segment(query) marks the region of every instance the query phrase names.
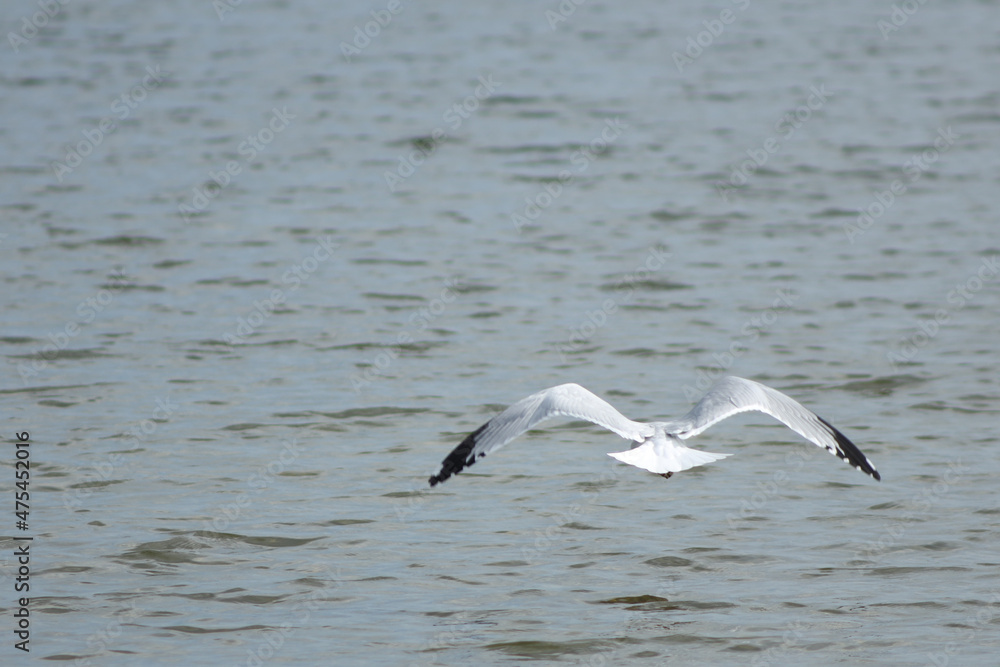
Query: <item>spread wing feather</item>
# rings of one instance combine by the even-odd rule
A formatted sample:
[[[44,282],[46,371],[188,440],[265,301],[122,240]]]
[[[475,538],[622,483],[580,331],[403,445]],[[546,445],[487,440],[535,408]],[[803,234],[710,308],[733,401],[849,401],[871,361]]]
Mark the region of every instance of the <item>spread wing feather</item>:
[[[697,435],[716,423],[735,414],[748,411],[758,411],[770,415],[809,441],[823,448],[858,469],[880,481],[880,475],[871,461],[842,433],[826,421],[783,393],[754,381],[731,376],[723,378],[682,418],[668,423],[668,430],[674,431],[677,436],[684,439]]]
[[[432,487],[464,469],[489,453],[496,450],[541,422],[556,416],[563,416],[586,420],[604,427],[627,439],[640,442],[653,435],[655,429],[650,425],[629,420],[608,403],[574,382],[546,389],[531,395],[515,403],[470,434],[445,458],[439,469],[429,480]]]

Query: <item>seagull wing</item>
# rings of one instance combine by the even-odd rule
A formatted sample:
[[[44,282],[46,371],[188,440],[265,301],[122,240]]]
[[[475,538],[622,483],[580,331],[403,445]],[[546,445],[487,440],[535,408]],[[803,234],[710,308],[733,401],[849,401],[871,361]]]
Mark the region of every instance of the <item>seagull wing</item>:
[[[674,434],[683,439],[697,435],[716,423],[735,414],[748,411],[760,411],[778,420],[809,441],[825,449],[856,468],[880,481],[880,475],[871,461],[842,433],[826,421],[783,393],[759,383],[742,378],[729,376],[722,378],[684,417],[669,424],[671,430],[677,429]]]
[[[640,442],[653,435],[655,429],[650,425],[629,420],[608,403],[586,389],[574,383],[569,383],[543,390],[518,401],[466,437],[444,460],[439,469],[428,481],[432,487],[462,470],[487,454],[501,447],[537,424],[552,417],[565,416],[586,420],[604,427],[627,439]]]

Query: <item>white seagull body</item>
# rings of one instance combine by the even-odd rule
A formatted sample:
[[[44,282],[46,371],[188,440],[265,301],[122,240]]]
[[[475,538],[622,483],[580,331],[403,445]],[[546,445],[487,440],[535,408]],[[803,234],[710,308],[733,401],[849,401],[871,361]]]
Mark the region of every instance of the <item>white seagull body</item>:
[[[684,446],[681,441],[698,434],[727,417],[746,411],[760,411],[775,418],[803,437],[877,480],[881,478],[871,461],[845,436],[830,424],[781,392],[751,380],[731,376],[720,379],[689,412],[678,420],[646,423],[631,421],[608,403],[581,386],[573,383],[556,386],[533,394],[515,403],[465,438],[444,460],[438,470],[429,480],[431,487],[444,481],[543,421],[556,416],[574,417],[600,425],[633,442],[632,449],[607,454],[620,461],[668,477],[674,473],[730,456],[694,450]]]

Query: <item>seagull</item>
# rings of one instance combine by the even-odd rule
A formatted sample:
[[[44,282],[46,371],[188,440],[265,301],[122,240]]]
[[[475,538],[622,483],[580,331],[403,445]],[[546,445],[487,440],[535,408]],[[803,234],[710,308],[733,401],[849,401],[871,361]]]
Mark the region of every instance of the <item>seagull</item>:
[[[574,417],[595,423],[633,442],[631,449],[607,454],[620,461],[668,478],[674,473],[719,460],[731,455],[706,452],[685,447],[681,441],[699,434],[723,419],[742,412],[757,411],[770,415],[803,437],[877,480],[882,479],[873,463],[844,435],[829,423],[783,393],[757,382],[733,376],[721,378],[690,411],[678,420],[645,423],[629,420],[608,403],[585,388],[575,383],[563,384],[540,391],[515,403],[467,436],[443,461],[436,473],[429,478],[431,488],[443,482],[541,422],[556,416]]]

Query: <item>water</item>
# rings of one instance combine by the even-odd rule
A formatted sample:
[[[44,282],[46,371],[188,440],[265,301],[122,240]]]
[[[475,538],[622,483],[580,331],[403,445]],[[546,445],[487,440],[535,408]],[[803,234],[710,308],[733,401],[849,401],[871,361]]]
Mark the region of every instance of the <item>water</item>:
[[[2,493],[13,494],[14,432],[31,432],[30,528],[19,532],[11,515],[2,548],[4,656],[15,656],[15,536],[31,536],[30,656],[86,664],[679,664],[993,664],[998,650],[997,313],[995,203],[1000,127],[994,6],[979,2],[926,3],[884,38],[876,22],[891,19],[892,5],[584,3],[551,28],[546,15],[557,3],[402,4],[243,3],[218,17],[210,4],[69,3],[30,39],[6,43],[2,67],[3,349],[7,364],[0,396],[10,449]],[[815,409],[857,441],[884,474],[877,484],[762,417],[740,417],[713,428],[693,445],[737,456],[668,480],[616,466],[603,454],[625,446],[612,434],[578,422],[555,421],[431,492],[425,479],[461,437],[510,402],[548,385],[579,381],[637,420],[676,417],[723,371],[768,382]],[[4,30],[18,35],[38,4],[6,3]],[[387,24],[348,60],[341,52],[373,16]]]

